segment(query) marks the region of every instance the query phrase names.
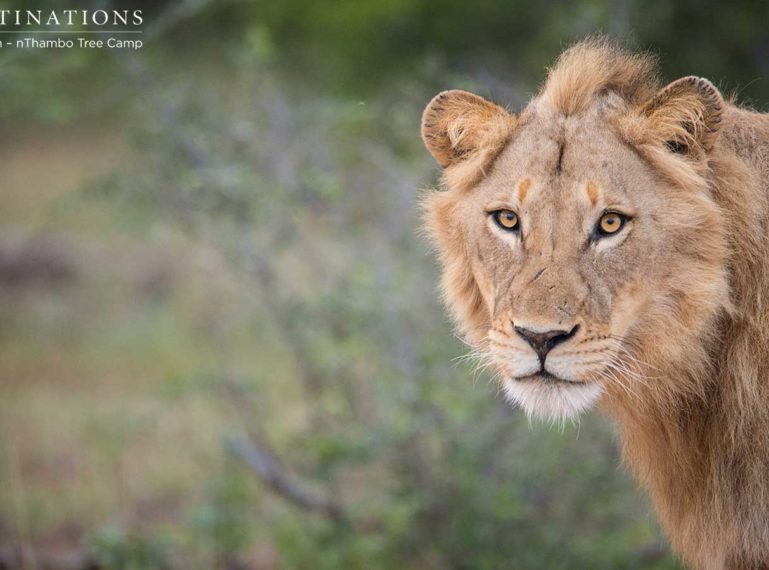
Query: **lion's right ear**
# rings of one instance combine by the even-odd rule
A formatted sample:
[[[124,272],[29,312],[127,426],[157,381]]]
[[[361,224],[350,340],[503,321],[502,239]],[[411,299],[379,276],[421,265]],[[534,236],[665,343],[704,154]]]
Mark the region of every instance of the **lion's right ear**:
[[[440,165],[445,168],[462,161],[475,157],[487,158],[498,153],[509,140],[516,122],[515,116],[499,106],[471,93],[460,90],[452,90],[440,93],[428,104],[422,116],[421,133],[425,145]]]
[[[693,156],[711,151],[718,136],[724,105],[724,101],[718,89],[707,79],[688,75],[669,84],[643,105],[640,110],[641,114],[646,120],[646,130],[655,138],[662,142],[674,153]]]

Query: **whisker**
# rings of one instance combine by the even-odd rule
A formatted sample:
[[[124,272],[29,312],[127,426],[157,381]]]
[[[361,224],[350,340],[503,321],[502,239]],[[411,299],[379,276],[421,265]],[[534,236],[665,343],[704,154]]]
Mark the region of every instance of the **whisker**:
[[[616,347],[624,352],[627,356],[632,358],[644,366],[655,370],[659,371],[658,367],[648,362],[640,362],[628,349],[628,347],[635,349],[637,351],[641,351],[641,347],[637,341],[624,336],[616,335],[610,335],[609,339],[614,341]]]
[[[649,369],[659,371],[659,368],[650,363],[639,360],[636,356],[629,351],[622,341],[621,341],[613,337],[610,340],[612,341],[611,346],[617,351],[617,355],[615,357],[615,361],[620,361],[627,365],[626,360],[635,365],[636,368],[643,369]],[[646,379],[659,379],[659,376],[652,376],[645,372],[642,376]],[[641,370],[638,370],[638,374],[640,375]]]
[[[497,346],[509,349],[515,352],[524,354],[527,352],[520,348],[510,344],[494,340],[490,340],[490,347]]]
[[[627,395],[633,399],[638,399],[638,395],[622,378],[622,376],[618,376],[613,373],[612,368],[608,367],[607,368],[599,372],[599,376],[622,389]]]

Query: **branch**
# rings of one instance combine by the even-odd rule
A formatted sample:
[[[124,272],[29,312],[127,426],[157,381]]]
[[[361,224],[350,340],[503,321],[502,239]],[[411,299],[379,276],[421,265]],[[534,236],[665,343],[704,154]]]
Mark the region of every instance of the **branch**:
[[[255,472],[267,486],[281,496],[302,509],[319,513],[338,524],[347,523],[347,519],[343,507],[324,494],[310,489],[307,484],[301,481],[287,470],[274,455],[262,448],[255,441],[248,441],[241,438],[225,438],[225,447]]]

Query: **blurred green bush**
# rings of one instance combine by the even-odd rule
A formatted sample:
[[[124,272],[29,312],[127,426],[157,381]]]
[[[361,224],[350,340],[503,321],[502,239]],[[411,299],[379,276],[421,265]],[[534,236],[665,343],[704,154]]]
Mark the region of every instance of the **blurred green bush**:
[[[79,8],[143,9],[147,46],[139,57],[162,68],[167,56],[187,67],[202,59],[218,64],[230,62],[247,49],[295,80],[294,86],[353,98],[373,96],[398,78],[415,78],[423,86],[433,89],[456,85],[468,77],[482,80],[483,87],[520,104],[525,94],[515,89],[522,86],[528,91],[542,76],[542,71],[569,42],[590,34],[608,33],[637,48],[650,50],[661,55],[662,70],[670,78],[694,74],[708,77],[722,89],[760,107],[769,97],[769,84],[763,79],[769,71],[769,4],[760,0],[667,2],[663,0],[590,0],[537,2],[485,0],[470,3],[458,0],[359,0],[255,2],[215,2],[208,0],[166,0],[159,2],[117,0],[107,3],[93,1],[77,4]],[[115,102],[131,99],[131,93],[121,91],[124,71],[116,61],[131,56],[99,50],[73,50],[57,53],[4,53],[0,60],[0,91],[6,103],[0,110],[0,119],[67,121],[86,113],[112,113]],[[59,0],[40,0],[35,8],[63,8]],[[10,0],[2,8],[29,9],[28,2]]]

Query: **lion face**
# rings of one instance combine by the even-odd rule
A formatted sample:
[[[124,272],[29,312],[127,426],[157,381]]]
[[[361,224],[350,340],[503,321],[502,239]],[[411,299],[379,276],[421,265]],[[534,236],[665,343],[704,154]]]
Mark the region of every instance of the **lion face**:
[[[635,396],[653,382],[652,361],[681,358],[688,339],[701,334],[722,308],[727,285],[723,265],[725,249],[720,213],[704,185],[682,189],[681,180],[696,181],[707,151],[705,141],[686,152],[658,136],[629,141],[629,130],[654,129],[615,93],[602,94],[577,113],[566,114],[543,98],[533,101],[519,119],[465,91],[439,95],[425,113],[422,132],[428,147],[445,168],[445,191],[429,193],[424,203],[427,226],[439,249],[444,267],[443,283],[446,299],[466,337],[494,367],[509,398],[531,414],[557,419],[571,418],[597,402],[605,392]]]
[[[665,239],[678,240],[671,218],[684,207],[672,195],[659,197],[653,175],[633,151],[597,119],[561,123],[546,117],[533,117],[498,157],[491,172],[477,187],[458,198],[453,221],[434,220],[433,224],[454,223],[462,235],[488,318],[485,342],[489,357],[500,374],[506,393],[528,412],[567,417],[588,407],[601,395],[603,382],[621,366],[617,357],[624,337],[669,275],[670,267],[662,254]]]

